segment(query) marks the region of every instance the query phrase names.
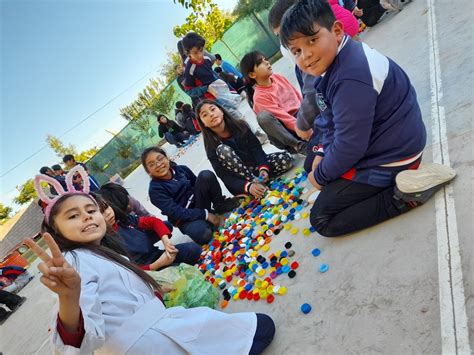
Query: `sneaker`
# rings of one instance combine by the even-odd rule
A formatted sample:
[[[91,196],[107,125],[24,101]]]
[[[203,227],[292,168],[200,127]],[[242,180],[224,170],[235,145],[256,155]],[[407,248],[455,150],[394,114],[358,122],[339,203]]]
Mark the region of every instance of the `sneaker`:
[[[306,156],[307,155],[308,143],[309,142],[304,141],[300,141],[296,146],[294,149],[295,149],[296,153]]]
[[[16,305],[11,308],[11,313],[13,313],[25,302],[27,298],[25,297],[21,297],[21,299]]]
[[[0,319],[0,325],[1,325],[9,318],[12,313],[12,312],[5,311],[4,316],[4,317]]]
[[[421,165],[419,169],[415,170],[405,170],[396,175],[396,180],[395,197],[413,207],[423,204],[427,201],[439,190],[456,176],[455,170],[447,166],[438,164],[431,163]]]
[[[231,198],[226,198],[221,202],[213,206],[215,211],[217,214],[221,214],[226,213],[231,211],[239,206],[240,206],[241,198],[239,197],[233,197]]]
[[[263,145],[270,142],[267,135],[259,130],[258,129],[255,133],[255,134],[261,145]]]

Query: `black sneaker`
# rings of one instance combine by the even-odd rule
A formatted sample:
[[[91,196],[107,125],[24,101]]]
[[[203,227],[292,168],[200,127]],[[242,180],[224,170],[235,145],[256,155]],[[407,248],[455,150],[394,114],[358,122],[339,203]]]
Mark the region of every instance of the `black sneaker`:
[[[233,197],[231,198],[226,198],[221,202],[213,206],[215,211],[217,214],[221,214],[226,213],[231,211],[239,206],[240,206],[241,198],[239,197]]]
[[[296,145],[295,149],[297,153],[306,156],[307,154],[308,144],[309,143],[305,141],[301,141]]]
[[[13,313],[25,302],[27,298],[25,297],[21,297],[21,299],[16,305],[11,308],[11,313]]]
[[[396,175],[395,198],[399,199],[407,204],[411,207],[415,207],[425,203],[439,190],[456,176],[455,170],[447,166],[438,164],[431,163],[421,165],[419,169],[415,170],[405,170]]]
[[[4,315],[0,320],[0,325],[1,325],[10,317],[13,312],[11,312],[5,311]]]

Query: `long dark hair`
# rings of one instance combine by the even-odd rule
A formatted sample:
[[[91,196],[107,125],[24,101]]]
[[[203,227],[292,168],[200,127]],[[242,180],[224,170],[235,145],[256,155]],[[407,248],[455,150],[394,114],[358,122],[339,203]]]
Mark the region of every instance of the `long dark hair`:
[[[107,183],[100,188],[99,192],[100,196],[97,197],[96,200],[99,198],[104,200],[114,211],[115,216],[116,220],[123,223],[127,223],[128,217],[128,209],[130,198],[127,190],[122,186],[117,184],[111,183]],[[100,208],[100,201],[96,201],[98,202]]]
[[[196,108],[196,117],[202,132],[204,143],[206,150],[215,150],[222,142],[221,138],[213,131],[209,128],[205,126],[200,116],[200,111],[203,105],[207,104],[214,105],[222,111],[224,115],[223,117],[225,124],[226,129],[234,134],[241,135],[245,134],[250,128],[246,122],[240,119],[234,117],[223,108],[220,104],[215,101],[205,99],[200,102]]]
[[[153,278],[134,264],[122,256],[127,254],[116,239],[107,233],[101,241],[100,245],[89,243],[83,243],[70,240],[63,236],[55,224],[55,218],[58,214],[64,202],[71,197],[76,196],[82,196],[87,197],[98,207],[97,203],[91,196],[81,193],[69,193],[60,197],[51,210],[48,223],[44,219],[42,227],[42,232],[51,234],[57,244],[62,252],[72,252],[75,258],[75,249],[85,249],[91,252],[127,269],[135,274],[146,283],[150,290],[162,293],[159,285]]]
[[[253,98],[255,90],[256,81],[248,75],[256,70],[254,68],[262,63],[265,57],[264,54],[259,51],[253,51],[246,54],[241,60],[240,65],[241,72],[244,76],[246,80],[245,91],[247,95],[247,100],[250,106],[253,108]]]

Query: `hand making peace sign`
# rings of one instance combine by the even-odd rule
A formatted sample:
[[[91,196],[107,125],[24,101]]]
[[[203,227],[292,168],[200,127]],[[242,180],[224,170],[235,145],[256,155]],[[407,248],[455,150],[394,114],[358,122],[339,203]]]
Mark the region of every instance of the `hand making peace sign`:
[[[51,252],[51,256],[46,253],[38,244],[31,239],[26,239],[24,243],[40,258],[43,262],[38,265],[38,268],[43,275],[40,280],[44,285],[61,297],[78,297],[81,289],[81,280],[80,276],[74,268],[66,261],[57,244],[49,233],[44,233],[43,237],[47,244]]]

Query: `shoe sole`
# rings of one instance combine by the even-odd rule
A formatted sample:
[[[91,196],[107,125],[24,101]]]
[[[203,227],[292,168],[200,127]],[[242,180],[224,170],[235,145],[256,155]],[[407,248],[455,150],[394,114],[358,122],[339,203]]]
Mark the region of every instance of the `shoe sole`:
[[[416,170],[405,170],[399,173],[396,177],[396,183],[397,187],[401,192],[409,194],[422,192],[439,185],[445,184],[453,179],[456,175],[455,170],[447,166],[432,163],[422,165]]]

